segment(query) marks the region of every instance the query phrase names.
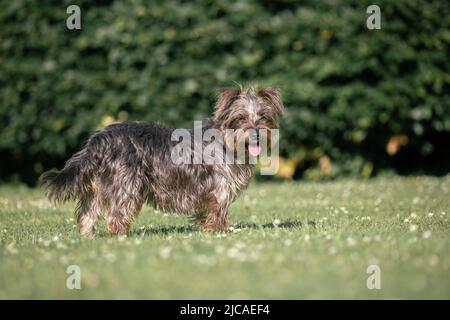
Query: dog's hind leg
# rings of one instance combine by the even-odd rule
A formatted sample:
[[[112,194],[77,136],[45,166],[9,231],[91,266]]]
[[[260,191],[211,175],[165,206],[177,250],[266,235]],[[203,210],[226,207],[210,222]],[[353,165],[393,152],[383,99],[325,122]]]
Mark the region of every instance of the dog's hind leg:
[[[146,199],[147,193],[142,182],[137,179],[132,179],[125,183],[116,182],[112,184],[113,188],[109,189],[109,210],[107,220],[107,230],[110,235],[126,235],[134,219],[141,209]]]
[[[125,197],[121,196],[123,197],[117,201],[113,202],[108,214],[107,223],[107,230],[110,235],[123,235],[127,234],[135,217],[141,209],[144,202],[144,200],[139,198]]]
[[[143,161],[134,142],[130,140],[125,145],[128,149],[122,151],[118,158],[108,165],[115,170],[107,173],[108,178],[102,196],[105,201],[108,205],[107,230],[110,235],[126,235],[135,217],[141,209],[147,198],[149,182],[145,173],[142,163]]]
[[[84,195],[80,200],[78,204],[76,212],[77,214],[77,221],[79,226],[80,234],[86,237],[92,237],[95,232],[95,225],[101,213],[101,206],[98,197],[94,194],[90,194],[88,195]]]

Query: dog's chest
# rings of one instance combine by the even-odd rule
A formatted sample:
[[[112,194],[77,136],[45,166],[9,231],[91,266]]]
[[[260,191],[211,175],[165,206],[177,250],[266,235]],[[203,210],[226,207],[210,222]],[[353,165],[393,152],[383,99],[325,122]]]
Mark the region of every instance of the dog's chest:
[[[219,202],[231,202],[234,200],[241,190],[245,189],[249,183],[252,176],[251,168],[246,165],[221,165],[216,167],[217,173],[215,178],[216,182],[215,194]]]

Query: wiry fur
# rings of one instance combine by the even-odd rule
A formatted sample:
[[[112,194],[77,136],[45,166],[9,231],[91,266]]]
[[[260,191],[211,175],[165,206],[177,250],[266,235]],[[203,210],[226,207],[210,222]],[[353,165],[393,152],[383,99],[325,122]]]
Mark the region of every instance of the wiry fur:
[[[207,231],[222,231],[228,229],[228,208],[240,191],[248,185],[252,175],[251,165],[245,164],[187,164],[175,165],[171,159],[171,151],[177,142],[170,139],[174,129],[163,127],[153,123],[134,123],[113,124],[92,135],[84,148],[69,159],[61,172],[46,172],[41,177],[40,182],[48,191],[48,197],[56,202],[78,200],[77,211],[77,219],[81,234],[85,236],[92,236],[98,219],[103,211],[107,211],[107,229],[110,234],[126,234],[133,220],[146,201],[159,208],[168,211],[188,214]],[[251,87],[236,89],[225,89],[220,91],[213,118],[204,122],[203,129],[214,128],[224,131],[225,129],[276,128],[278,119],[284,109],[277,89],[271,88],[260,89]]]

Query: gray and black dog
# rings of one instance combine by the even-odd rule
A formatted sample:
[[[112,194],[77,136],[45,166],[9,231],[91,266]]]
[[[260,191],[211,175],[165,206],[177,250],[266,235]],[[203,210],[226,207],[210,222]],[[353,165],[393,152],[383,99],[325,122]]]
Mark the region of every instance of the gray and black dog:
[[[172,160],[171,154],[177,142],[172,139],[173,128],[166,128],[153,123],[132,122],[111,125],[95,133],[91,136],[83,149],[75,154],[67,161],[63,170],[59,172],[45,172],[40,179],[40,184],[48,189],[48,197],[55,202],[78,200],[76,212],[80,233],[84,236],[94,236],[96,222],[103,212],[107,212],[107,228],[109,235],[125,235],[145,202],[152,203],[156,207],[167,211],[187,214],[206,231],[228,231],[229,216],[228,209],[238,193],[248,185],[252,175],[252,169],[250,163],[234,164],[175,164]],[[219,91],[213,117],[204,123],[203,129],[213,128],[224,134],[224,148],[228,145],[225,134],[228,129],[257,132],[261,129],[271,130],[276,129],[284,108],[277,88],[240,87],[235,89],[223,89]],[[233,139],[232,145],[243,142],[249,149],[249,134],[243,134],[240,141]],[[253,153],[258,155],[258,149]]]

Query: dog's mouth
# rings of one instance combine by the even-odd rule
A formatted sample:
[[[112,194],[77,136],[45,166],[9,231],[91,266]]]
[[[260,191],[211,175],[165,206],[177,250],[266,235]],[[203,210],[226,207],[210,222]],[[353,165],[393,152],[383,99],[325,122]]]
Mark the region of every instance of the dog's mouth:
[[[250,142],[248,146],[248,150],[250,155],[254,157],[258,157],[261,152],[261,146],[257,143],[259,142]]]
[[[254,157],[258,157],[261,152],[261,147],[259,143],[259,136],[257,132],[253,133],[252,133],[249,138],[248,149],[250,155]]]

